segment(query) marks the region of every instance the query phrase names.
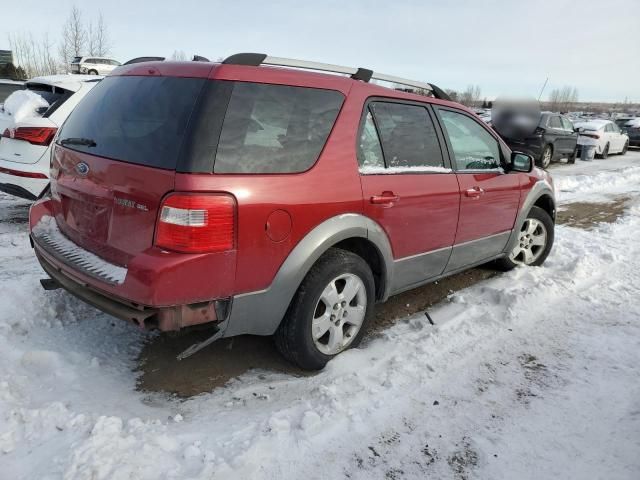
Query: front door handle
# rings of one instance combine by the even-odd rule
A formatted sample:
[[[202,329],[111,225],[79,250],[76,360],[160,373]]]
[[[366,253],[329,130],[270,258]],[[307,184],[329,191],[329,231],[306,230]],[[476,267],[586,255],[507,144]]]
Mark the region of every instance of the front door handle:
[[[399,200],[399,196],[390,191],[385,191],[379,195],[375,195],[370,198],[370,203],[374,204],[383,205],[390,205]]]
[[[465,195],[468,197],[475,198],[482,196],[485,192],[481,187],[476,186],[465,191]]]

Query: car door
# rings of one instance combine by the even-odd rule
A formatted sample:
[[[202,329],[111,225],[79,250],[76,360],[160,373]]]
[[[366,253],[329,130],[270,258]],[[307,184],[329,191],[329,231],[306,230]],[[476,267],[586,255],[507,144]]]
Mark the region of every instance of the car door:
[[[396,292],[421,283],[443,272],[450,255],[457,227],[459,208],[459,189],[456,177],[443,153],[444,138],[435,125],[433,110],[426,104],[400,102],[388,99],[373,99],[365,107],[361,123],[358,145],[358,157],[365,214],[376,221],[386,233],[390,241],[394,259],[393,281],[391,291]]]
[[[561,120],[565,133],[564,139],[565,145],[565,153],[571,154],[575,149],[577,143],[577,139],[578,135],[576,131],[572,122],[568,118],[561,116]]]
[[[515,223],[520,201],[520,174],[506,174],[501,167],[502,155],[500,142],[483,125],[466,112],[451,108],[439,107],[437,113],[444,131],[449,153],[460,187],[461,196],[459,220],[451,258],[445,271],[452,271],[493,258],[503,252]]]
[[[612,138],[615,142],[615,147],[614,152],[620,152],[623,148],[626,141],[626,137],[619,128],[617,124],[611,122],[610,126],[612,131]]]
[[[553,114],[549,116],[547,129],[546,134],[547,139],[552,139],[553,151],[553,158],[556,158],[564,153],[565,146],[564,145],[564,138],[565,132],[561,120],[561,116]]]

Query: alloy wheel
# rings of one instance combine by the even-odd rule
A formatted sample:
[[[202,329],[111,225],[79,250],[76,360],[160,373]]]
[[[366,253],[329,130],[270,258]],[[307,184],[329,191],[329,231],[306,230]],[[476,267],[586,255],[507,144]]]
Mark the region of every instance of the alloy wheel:
[[[360,330],[365,317],[367,305],[367,295],[364,283],[356,274],[347,273],[333,279],[324,289],[316,305],[312,322],[312,335],[315,346],[322,353],[326,355],[335,355],[348,347],[355,338]]]
[[[512,251],[509,257],[514,263],[525,265],[531,265],[541,256],[544,251],[547,241],[547,230],[542,222],[533,218],[529,218],[525,220],[519,235],[517,244]]]
[[[550,164],[551,162],[552,156],[552,152],[551,148],[547,147],[546,147],[543,153],[542,160],[542,167],[546,169]]]

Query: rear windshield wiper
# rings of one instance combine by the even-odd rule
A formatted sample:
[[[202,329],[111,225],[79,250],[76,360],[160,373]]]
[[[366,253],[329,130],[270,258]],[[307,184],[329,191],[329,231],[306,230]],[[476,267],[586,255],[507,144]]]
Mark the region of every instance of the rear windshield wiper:
[[[89,138],[83,138],[71,137],[62,139],[59,143],[64,146],[65,145],[78,145],[90,147],[94,147],[97,146],[96,142]]]

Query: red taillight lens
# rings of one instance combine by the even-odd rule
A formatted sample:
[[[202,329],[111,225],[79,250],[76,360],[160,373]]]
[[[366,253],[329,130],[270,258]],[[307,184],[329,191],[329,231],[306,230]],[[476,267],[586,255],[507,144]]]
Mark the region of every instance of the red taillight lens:
[[[158,221],[155,244],[159,247],[178,252],[191,253],[221,252],[233,249],[235,245],[235,201],[233,197],[223,194],[170,194],[161,205]]]
[[[48,146],[51,142],[58,128],[48,127],[19,127],[15,129],[10,129],[8,128],[3,132],[2,137],[26,141],[35,145]]]
[[[541,127],[536,127],[536,128],[534,131],[534,135],[539,136],[540,136],[544,135],[545,131],[545,129]]]
[[[599,139],[600,137],[600,135],[593,133],[595,134],[587,133],[581,133],[580,135],[591,138],[595,139]]]

